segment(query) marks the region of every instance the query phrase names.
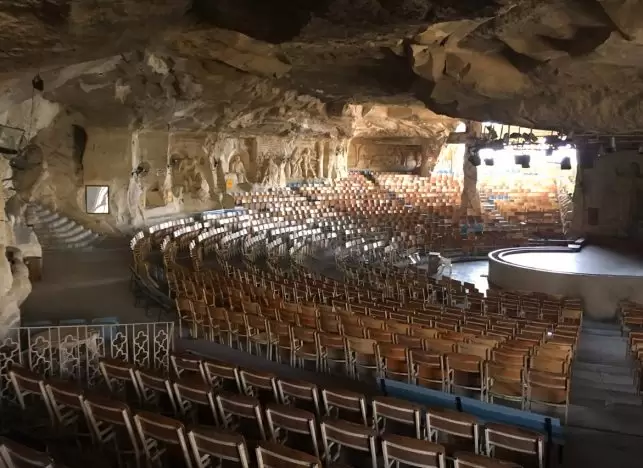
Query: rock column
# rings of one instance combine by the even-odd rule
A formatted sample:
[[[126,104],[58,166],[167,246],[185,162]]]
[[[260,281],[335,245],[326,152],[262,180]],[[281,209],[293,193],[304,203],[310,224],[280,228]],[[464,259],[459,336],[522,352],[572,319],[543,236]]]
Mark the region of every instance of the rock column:
[[[480,216],[482,212],[477,182],[477,167],[472,164],[469,160],[468,147],[465,152],[463,164],[463,186],[460,207],[454,214],[454,221],[468,215],[476,216]],[[468,133],[472,140],[481,134],[482,128],[482,124],[475,122],[468,122],[467,127]]]

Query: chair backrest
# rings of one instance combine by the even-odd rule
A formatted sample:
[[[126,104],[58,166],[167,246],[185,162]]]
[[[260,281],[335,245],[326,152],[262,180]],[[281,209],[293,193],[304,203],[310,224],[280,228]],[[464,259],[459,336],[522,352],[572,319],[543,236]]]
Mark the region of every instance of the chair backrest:
[[[412,426],[414,430],[416,438],[420,439],[422,435],[421,424],[421,418],[422,408],[407,401],[389,397],[374,397],[372,404],[374,422],[379,425],[380,421],[385,422],[386,418],[394,421]]]
[[[194,459],[198,461],[200,467],[209,466],[209,461],[211,457],[216,459],[233,461],[239,464],[243,468],[248,468],[250,464],[246,441],[243,436],[237,433],[224,431],[218,429],[214,429],[210,426],[205,427],[200,426],[192,428],[188,434],[188,438],[191,452]]]
[[[234,387],[235,391],[241,392],[242,390],[240,382],[238,368],[235,366],[225,362],[209,359],[203,361],[203,366],[205,375],[209,383],[215,388],[221,388],[225,386],[227,381]]]
[[[431,433],[435,431],[460,437],[472,440],[474,447],[479,447],[479,425],[477,419],[473,416],[455,411],[443,409],[428,409],[426,413],[426,422],[427,430]]]
[[[9,378],[20,405],[24,410],[26,407],[26,402],[24,398],[27,395],[35,395],[43,401],[51,418],[53,417],[48,396],[43,378],[39,375],[27,369],[17,365],[12,365],[9,371]]]
[[[256,448],[257,463],[259,468],[322,468],[322,463],[318,458],[304,452],[292,449],[276,443],[266,442],[261,442]]]
[[[453,464],[454,468],[521,468],[520,466],[510,462],[502,461],[487,457],[486,456],[463,452],[455,452],[453,459]]]
[[[277,382],[277,387],[280,401],[286,404],[291,404],[292,401],[304,401],[308,402],[312,405],[316,415],[320,416],[320,399],[318,389],[316,385],[306,381],[300,381],[280,379]]]
[[[325,415],[330,416],[335,416],[344,412],[348,412],[356,416],[364,425],[368,425],[366,407],[366,399],[364,395],[359,393],[344,390],[328,389],[322,389],[322,399]]]
[[[307,411],[277,404],[268,404],[265,409],[266,419],[268,424],[271,440],[277,442],[282,442],[282,437],[288,434],[282,434],[284,430],[287,433],[293,433],[304,434],[309,436],[316,456],[320,457],[317,443],[318,439],[317,435],[315,414]]]
[[[54,460],[47,454],[22,445],[3,437],[0,437],[0,462],[8,468],[54,468]]]
[[[492,423],[487,423],[484,428],[485,440],[485,453],[492,455],[496,447],[506,450],[533,455],[537,457],[540,466],[544,466],[544,442],[545,436],[540,433],[502,424]]]
[[[186,353],[182,354],[172,353],[170,357],[173,370],[176,376],[181,376],[185,373],[192,373],[197,375],[201,378],[205,380],[205,376],[202,359],[200,357]]]
[[[134,420],[137,431],[147,458],[150,463],[156,458],[158,452],[153,452],[153,445],[148,441],[156,441],[169,446],[175,446],[179,447],[183,455],[187,467],[192,468],[192,459],[188,450],[187,435],[184,426],[180,421],[153,413],[144,411],[140,411],[134,416]]]
[[[358,424],[331,418],[324,418],[321,425],[321,434],[327,461],[333,460],[330,450],[332,444],[338,444],[339,446],[351,448],[360,451],[370,453],[373,468],[377,467],[377,453],[375,443],[377,433],[374,429]]]
[[[414,438],[391,434],[387,434],[382,437],[382,451],[384,459],[384,466],[391,466],[392,462],[396,462],[412,466],[434,468],[446,468],[446,463],[445,458],[446,450],[444,446],[427,441]]]
[[[246,395],[255,396],[259,390],[270,392],[274,400],[278,402],[278,397],[276,383],[276,375],[268,372],[264,372],[246,369],[241,369],[239,372],[240,379],[243,390]]]
[[[216,423],[217,417],[215,399],[211,386],[203,382],[201,378],[195,375],[190,376],[188,375],[174,382],[173,385],[174,392],[177,399],[177,405],[181,413],[186,414],[192,408],[192,404],[207,406],[211,411]]]
[[[136,369],[133,365],[123,360],[106,358],[101,358],[99,361],[99,368],[111,392],[114,391],[113,381],[122,381],[132,384],[140,399],[140,391],[135,373]]]
[[[88,396],[85,400],[85,405],[87,417],[93,433],[100,440],[102,435],[105,431],[105,423],[110,426],[115,426],[124,428],[129,438],[130,442],[134,447],[138,447],[138,440],[131,410],[127,404],[119,401],[92,396]]]
[[[266,440],[266,434],[264,426],[260,401],[256,398],[244,395],[235,395],[224,393],[219,393],[216,397],[217,406],[220,414],[222,416],[224,424],[228,429],[237,429],[232,423],[231,417],[253,420],[258,430],[262,440]]]

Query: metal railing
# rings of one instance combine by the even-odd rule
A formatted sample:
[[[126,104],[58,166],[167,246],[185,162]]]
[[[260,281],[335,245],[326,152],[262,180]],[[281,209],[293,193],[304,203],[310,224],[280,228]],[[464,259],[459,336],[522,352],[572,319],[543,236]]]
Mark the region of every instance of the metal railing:
[[[48,378],[56,378],[76,381],[83,385],[90,386],[97,384],[101,379],[98,364],[99,358],[106,357],[124,360],[137,366],[167,371],[174,338],[174,322],[160,322],[156,323],[99,324],[47,327],[23,327],[9,329],[5,338],[0,341],[0,405],[13,401],[14,395],[7,375],[12,365],[20,365]]]

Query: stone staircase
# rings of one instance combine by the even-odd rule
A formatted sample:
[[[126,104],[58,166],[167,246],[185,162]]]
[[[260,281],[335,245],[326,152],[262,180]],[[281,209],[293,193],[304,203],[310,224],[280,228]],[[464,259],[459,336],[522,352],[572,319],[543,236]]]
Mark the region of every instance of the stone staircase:
[[[571,399],[573,404],[589,407],[619,406],[624,407],[636,407],[640,409],[642,402],[636,387],[635,369],[627,349],[627,339],[621,335],[620,326],[616,323],[604,323],[585,319],[582,327],[579,345],[572,369]]]
[[[65,216],[40,205],[33,204],[28,207],[29,213],[28,217],[38,238],[43,250],[51,250],[90,249],[102,243],[104,239],[102,235],[87,228]]]
[[[494,201],[488,196],[480,194],[481,203],[481,207],[483,211],[488,215],[490,219],[494,220],[496,224],[502,227],[506,227],[508,224],[508,222],[496,209]]]

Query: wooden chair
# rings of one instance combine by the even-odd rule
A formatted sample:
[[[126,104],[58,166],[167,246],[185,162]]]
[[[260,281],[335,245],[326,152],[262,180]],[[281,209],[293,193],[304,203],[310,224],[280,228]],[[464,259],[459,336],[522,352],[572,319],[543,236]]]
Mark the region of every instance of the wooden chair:
[[[512,452],[529,456],[536,459],[539,468],[543,468],[545,464],[544,443],[545,436],[540,433],[502,424],[491,423],[487,423],[484,428],[485,452],[488,456],[493,457],[506,458],[502,455],[507,452]]]
[[[247,369],[241,369],[239,372],[241,387],[245,395],[262,398],[262,399],[270,401],[278,402],[280,401],[276,386],[277,378],[275,374]]]
[[[9,378],[20,407],[24,415],[28,410],[28,406],[31,410],[31,405],[34,398],[37,403],[37,410],[44,408],[49,418],[49,424],[55,426],[55,417],[49,399],[44,380],[37,374],[29,370],[17,365],[13,365],[9,371]]]
[[[352,377],[359,379],[360,375],[372,375],[376,373],[378,368],[376,354],[376,347],[377,341],[364,338],[358,338],[349,336],[346,338],[349,361],[348,366],[349,372]]]
[[[55,468],[54,460],[47,454],[22,445],[15,442],[4,437],[0,437],[0,466],[8,468]]]
[[[307,381],[297,381],[291,380],[277,379],[277,389],[279,396],[279,400],[284,404],[298,407],[304,405],[304,409],[309,409],[313,411],[317,417],[321,416],[320,404],[321,405],[319,393],[317,386]]]
[[[53,381],[51,380],[46,383],[46,390],[54,418],[56,430],[70,432],[78,440],[80,438],[92,438],[93,436],[89,428],[89,424],[86,415],[85,397],[82,389],[71,383],[64,381]]]
[[[340,420],[329,418],[325,418],[321,424],[321,432],[325,455],[325,462],[328,464],[338,461],[341,455],[342,448],[350,448],[358,451],[367,453],[371,459],[371,468],[377,468],[377,452],[375,442],[377,435],[376,431],[368,427],[362,425]]]
[[[443,446],[424,440],[392,434],[385,434],[382,438],[382,451],[385,468],[398,467],[400,463],[421,468],[446,468],[445,448]]]
[[[189,447],[197,468],[208,468],[211,466],[221,466],[223,461],[230,461],[235,463],[242,468],[250,468],[250,461],[246,441],[242,435],[217,429],[207,426],[201,426],[197,427],[193,427],[188,434]],[[214,464],[215,460],[218,464]]]
[[[171,365],[175,376],[178,377],[188,373],[196,375],[204,381],[202,382],[208,382],[203,367],[203,360],[198,356],[187,353],[178,354],[173,352],[170,356]]]
[[[219,416],[217,412],[214,393],[211,386],[205,383],[197,376],[187,376],[176,381],[172,384],[174,391],[178,412],[184,418],[190,419],[193,423],[197,421],[198,407],[207,408],[212,420],[207,422],[219,426]]]
[[[444,359],[442,354],[429,351],[426,352],[418,349],[411,349],[409,352],[409,365],[412,370],[412,380],[418,385],[443,391],[448,390],[448,376],[444,364]]]
[[[346,338],[343,336],[327,333],[318,333],[318,341],[319,349],[318,353],[321,360],[323,371],[329,373],[338,365],[343,368],[343,373],[349,372],[349,354],[347,347]]]
[[[318,459],[320,456],[320,452],[318,444],[318,437],[316,427],[316,422],[314,413],[282,405],[272,404],[268,404],[265,409],[267,423],[271,441],[288,445],[288,437],[290,433],[304,435],[314,454]]]
[[[258,468],[322,468],[322,464],[319,459],[309,454],[287,447],[275,443],[267,442],[262,442],[255,448]]]
[[[266,433],[263,421],[261,405],[258,399],[249,396],[241,395],[233,395],[220,393],[216,396],[216,400],[219,413],[222,419],[222,423],[227,430],[236,431],[238,430],[242,421],[249,421],[255,433],[256,439],[266,440]]]
[[[359,393],[344,390],[332,389],[322,389],[322,399],[324,411],[324,415],[355,421],[367,426],[369,425],[367,414],[366,399],[364,395]]]
[[[386,421],[390,420],[400,424],[412,427],[411,433],[418,439],[422,438],[422,428],[421,424],[422,420],[422,407],[397,398],[379,396],[373,399],[372,403],[374,427],[378,430],[379,433],[383,433],[386,429]]]
[[[99,361],[99,368],[105,382],[110,392],[114,394],[126,394],[132,391],[134,392],[139,402],[143,404],[143,399],[136,374],[136,367],[125,361],[117,359],[101,358]]]
[[[376,356],[378,367],[378,373],[380,377],[390,379],[406,382],[410,382],[412,373],[409,372],[408,355],[408,351],[406,347],[387,343],[378,343],[376,346]]]
[[[526,384],[524,373],[524,367],[514,366],[503,361],[487,361],[486,364],[487,391],[489,402],[494,403],[495,398],[503,400],[512,401],[520,403],[520,408],[524,409],[526,400],[525,395]]]
[[[98,397],[88,396],[85,400],[85,409],[91,430],[98,445],[108,452],[114,450],[119,466],[124,466],[123,460],[133,458],[137,467],[140,467],[143,450],[136,431],[133,415],[128,405],[122,402]]]
[[[513,463],[494,459],[481,455],[463,452],[459,452],[454,455],[453,462],[454,468],[521,468],[520,466]]]
[[[449,353],[445,355],[445,366],[447,374],[449,392],[453,392],[454,389],[462,389],[466,391],[471,391],[479,393],[480,400],[485,401],[487,392],[486,385],[487,384],[484,372],[484,359],[474,355],[455,353]]]
[[[563,424],[566,424],[569,406],[570,378],[567,376],[548,373],[534,370],[530,370],[527,374],[527,400],[529,409],[532,408],[533,403],[558,408],[563,408],[564,411]]]
[[[242,392],[242,388],[239,375],[238,369],[236,366],[220,361],[209,359],[203,361],[203,365],[204,373],[208,383],[216,390],[227,390],[238,393],[238,392]]]
[[[479,453],[480,442],[479,429],[479,425],[477,419],[470,415],[450,410],[440,409],[428,409],[426,412],[426,427],[428,440],[438,443],[445,440],[445,444],[449,450],[449,456],[453,453],[452,448],[463,449],[462,445],[466,445],[476,453]]]
[[[137,381],[141,396],[144,404],[151,408],[158,408],[164,397],[168,401],[172,411],[175,415],[179,413],[173,389],[169,379],[164,375],[151,369],[136,369],[136,375]]]
[[[193,464],[188,448],[186,431],[182,423],[173,419],[153,413],[140,411],[133,417],[139,438],[142,442],[143,452],[147,463],[150,465],[161,464],[168,447],[178,447],[183,456],[183,460],[187,468],[192,468]]]

